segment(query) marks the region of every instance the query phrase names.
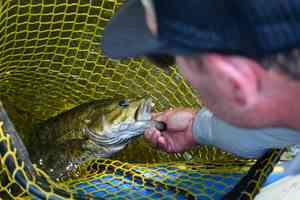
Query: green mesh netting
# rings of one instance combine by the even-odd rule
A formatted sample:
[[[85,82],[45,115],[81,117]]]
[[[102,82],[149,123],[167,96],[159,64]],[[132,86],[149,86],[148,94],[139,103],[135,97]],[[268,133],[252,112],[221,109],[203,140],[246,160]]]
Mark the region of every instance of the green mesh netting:
[[[100,46],[104,27],[121,4],[119,0],[1,0],[0,8],[0,96],[17,130],[26,144],[29,140],[36,124],[88,101],[112,98],[116,96],[133,97],[139,97],[149,95],[154,98],[155,111],[160,111],[172,107],[184,106],[197,107],[201,105],[196,95],[178,72],[175,65],[167,70],[162,70],[142,59],[113,60],[103,56]],[[31,198],[27,195],[34,195],[38,199],[56,199],[81,198],[84,193],[112,199],[128,198],[143,194],[145,199],[165,197],[167,199],[195,198],[202,199],[217,199],[234,188],[247,171],[249,167],[249,162],[220,151],[214,148],[202,147],[183,154],[172,155],[154,150],[140,138],[118,155],[118,159],[124,162],[105,160],[99,160],[83,165],[72,175],[63,182],[58,183],[52,180],[40,170],[36,168],[37,178],[29,176],[22,161],[18,160],[18,156],[10,140],[9,131],[1,128],[0,143],[0,198],[7,199]],[[242,184],[244,187],[238,187],[236,195],[246,194],[247,198],[252,198],[269,172],[280,153],[275,152],[265,159],[265,165],[258,165],[248,180],[254,180],[252,185]],[[5,116],[1,119],[3,127],[10,121]],[[213,165],[216,161],[227,164],[219,165]],[[239,167],[233,167],[237,162]],[[147,165],[142,163],[151,163]]]

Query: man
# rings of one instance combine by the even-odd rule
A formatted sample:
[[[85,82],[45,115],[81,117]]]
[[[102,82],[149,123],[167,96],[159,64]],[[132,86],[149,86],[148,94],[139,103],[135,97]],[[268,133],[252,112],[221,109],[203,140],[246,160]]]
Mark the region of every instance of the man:
[[[168,152],[181,152],[199,144],[213,145],[241,156],[256,158],[260,156],[269,148],[281,148],[291,145],[300,143],[300,104],[296,102],[300,95],[300,1],[294,0],[275,0],[271,1],[257,0],[250,1],[226,0],[190,0],[186,1],[178,0],[130,0],[121,9],[106,28],[103,42],[104,52],[111,57],[118,58],[147,55],[170,55],[174,57],[182,74],[200,94],[206,107],[199,111],[188,108],[180,108],[156,114],[154,119],[166,122],[168,129],[162,133],[155,129],[148,130],[144,136],[157,147]]]

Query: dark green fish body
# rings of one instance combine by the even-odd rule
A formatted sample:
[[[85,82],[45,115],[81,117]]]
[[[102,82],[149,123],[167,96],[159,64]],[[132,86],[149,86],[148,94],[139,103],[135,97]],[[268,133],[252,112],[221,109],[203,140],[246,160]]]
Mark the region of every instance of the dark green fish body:
[[[36,164],[43,169],[53,177],[58,177],[62,175],[64,171],[72,169],[82,162],[91,159],[100,157],[105,158],[111,156],[125,147],[129,143],[130,139],[143,133],[146,128],[149,127],[149,122],[151,117],[150,110],[151,112],[152,103],[150,98],[144,98],[135,100],[131,99],[127,100],[122,99],[97,101],[79,106],[67,112],[61,114],[56,117],[50,119],[41,125],[32,140],[31,144],[28,149],[30,153],[32,162]]]

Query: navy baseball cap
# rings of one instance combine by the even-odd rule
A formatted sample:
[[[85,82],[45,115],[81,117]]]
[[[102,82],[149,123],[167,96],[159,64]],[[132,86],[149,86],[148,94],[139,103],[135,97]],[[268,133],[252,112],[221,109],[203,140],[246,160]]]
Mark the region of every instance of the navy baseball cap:
[[[152,34],[146,24],[144,8],[140,0],[128,0],[119,10],[106,27],[104,33],[102,45],[105,54],[113,58],[135,57],[152,54],[157,55],[161,54],[170,55],[188,55],[203,52],[215,52],[241,55],[245,56],[258,58],[299,47],[300,47],[300,0],[243,0],[188,0],[184,1],[180,0],[151,0],[154,8],[158,32],[156,35]]]

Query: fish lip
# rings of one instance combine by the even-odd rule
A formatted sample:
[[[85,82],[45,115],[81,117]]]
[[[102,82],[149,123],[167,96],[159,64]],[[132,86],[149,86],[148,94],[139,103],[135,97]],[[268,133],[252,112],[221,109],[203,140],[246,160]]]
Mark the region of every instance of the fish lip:
[[[145,97],[143,102],[139,107],[137,110],[137,117],[136,119],[137,121],[142,120],[150,120],[151,118],[151,113],[153,105],[152,98],[150,97]]]

